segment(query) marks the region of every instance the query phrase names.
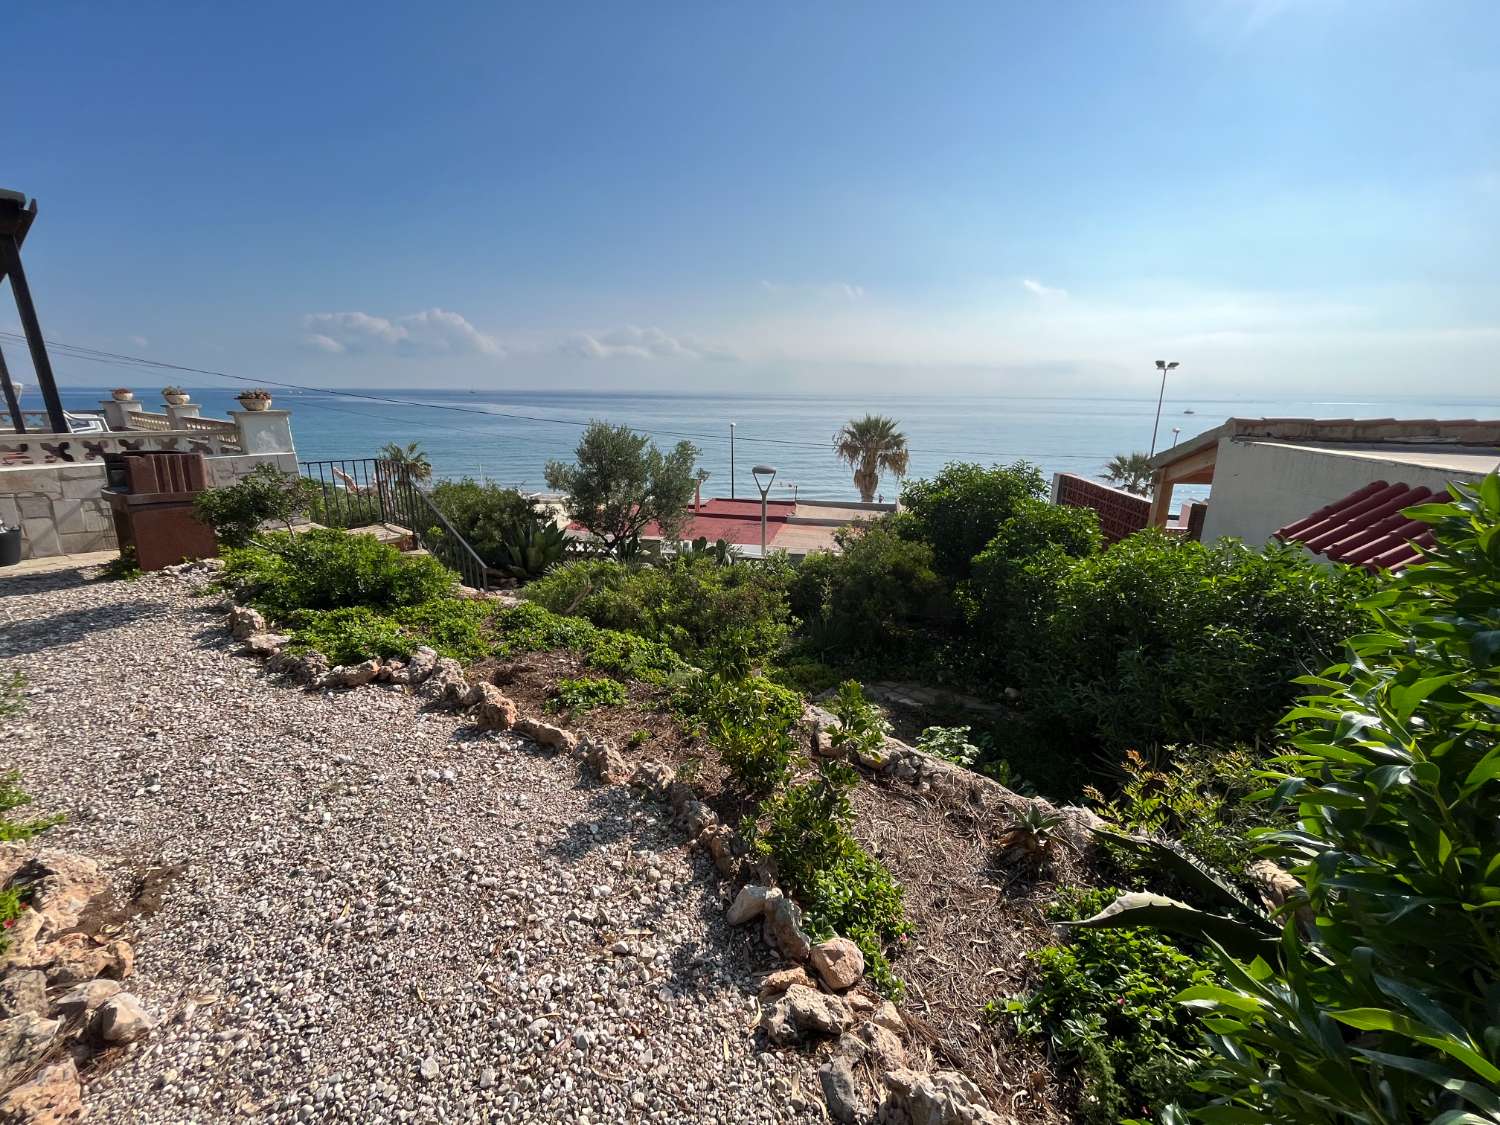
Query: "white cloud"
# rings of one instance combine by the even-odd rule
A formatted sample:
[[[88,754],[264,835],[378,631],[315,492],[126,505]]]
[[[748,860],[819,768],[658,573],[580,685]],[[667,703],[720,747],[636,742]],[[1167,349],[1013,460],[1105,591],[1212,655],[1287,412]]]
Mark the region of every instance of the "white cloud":
[[[433,355],[438,354],[502,356],[504,350],[496,339],[481,332],[460,314],[438,308],[390,319],[361,312],[315,313],[304,316],[304,327],[309,331],[303,342],[310,348],[327,353],[384,351],[408,355]]]
[[[1021,283],[1024,288],[1036,296],[1043,299],[1065,299],[1069,296],[1066,289],[1048,286],[1034,279],[1023,279]]]
[[[784,283],[767,280],[762,280],[759,287],[766,293],[773,296],[788,295],[797,295],[828,299],[835,299],[852,302],[862,300],[866,295],[866,290],[862,285],[841,281],[825,283]]]
[[[604,333],[575,333],[562,348],[565,352],[585,358],[599,360],[626,358],[650,360],[667,359],[698,360],[731,360],[736,357],[728,349],[670,335],[655,327],[626,326]]]

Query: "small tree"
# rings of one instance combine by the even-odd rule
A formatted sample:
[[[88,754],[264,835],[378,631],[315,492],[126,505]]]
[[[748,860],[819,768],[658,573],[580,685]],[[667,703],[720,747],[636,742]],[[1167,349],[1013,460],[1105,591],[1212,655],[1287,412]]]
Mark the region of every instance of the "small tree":
[[[262,464],[234,485],[206,490],[195,498],[195,512],[200,520],[210,526],[221,544],[227,547],[243,547],[255,541],[256,534],[265,522],[282,523],[290,531],[293,518],[305,514],[320,492],[317,484],[297,474],[285,474],[268,464]]]
[[[699,478],[694,470],[698,449],[689,441],[680,442],[664,456],[646,435],[597,420],[586,429],[576,449],[574,465],[552,460],[544,469],[547,485],[563,493],[568,516],[601,540],[610,553],[620,558],[631,553],[648,525],[656,523],[664,540],[678,539]]]
[[[1110,461],[1105,470],[1104,476],[1107,481],[1135,495],[1142,496],[1150,496],[1152,491],[1152,478],[1154,474],[1148,455],[1137,452],[1117,455]]]
[[[898,424],[894,419],[877,415],[867,415],[863,418],[850,420],[835,436],[833,446],[836,457],[854,470],[853,480],[860,493],[862,502],[870,504],[875,498],[881,472],[887,472],[899,478],[905,476],[909,461],[906,437],[898,428]]]

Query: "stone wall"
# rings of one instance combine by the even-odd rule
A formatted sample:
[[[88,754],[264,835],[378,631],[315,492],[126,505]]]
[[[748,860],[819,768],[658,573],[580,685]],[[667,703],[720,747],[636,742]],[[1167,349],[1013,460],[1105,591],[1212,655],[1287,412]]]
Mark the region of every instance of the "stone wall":
[[[106,472],[101,462],[78,464],[58,464],[0,469],[0,522],[22,528],[22,558],[37,558],[117,549],[111,509],[103,493]],[[205,457],[209,486],[221,487],[242,478],[260,464],[269,463],[290,474],[298,471],[295,453]]]

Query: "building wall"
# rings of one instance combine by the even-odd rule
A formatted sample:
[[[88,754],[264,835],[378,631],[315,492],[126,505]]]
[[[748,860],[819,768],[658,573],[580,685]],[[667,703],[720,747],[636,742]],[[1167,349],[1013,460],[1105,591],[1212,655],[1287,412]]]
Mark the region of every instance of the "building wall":
[[[1098,512],[1101,530],[1107,543],[1113,543],[1147,526],[1151,507],[1149,499],[1098,483],[1073,474],[1054,473],[1052,503],[1090,508]]]
[[[1478,479],[1472,474],[1273,444],[1247,443],[1226,437],[1220,440],[1202,537],[1208,543],[1222,536],[1234,536],[1256,547],[1270,539],[1276,529],[1304,517],[1374,481],[1401,482],[1442,492],[1450,481]]]
[[[102,462],[83,464],[57,464],[0,470],[0,522],[22,528],[22,558],[36,558],[117,549],[111,510],[103,493],[106,473]],[[210,487],[219,487],[233,483],[263,463],[273,464],[285,472],[297,472],[296,454],[211,456],[205,459]]]

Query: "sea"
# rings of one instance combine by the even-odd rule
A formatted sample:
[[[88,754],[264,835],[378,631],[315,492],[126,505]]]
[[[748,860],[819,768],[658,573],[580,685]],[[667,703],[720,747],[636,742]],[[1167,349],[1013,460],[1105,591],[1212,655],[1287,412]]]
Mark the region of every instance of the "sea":
[[[1045,471],[1098,476],[1113,455],[1150,449],[1157,406],[1156,398],[803,394],[745,395],[610,392],[378,390],[360,391],[275,391],[274,408],[289,408],[297,454],[304,461],[375,456],[387,442],[419,442],[440,478],[472,477],[532,491],[545,491],[544,467],[550,459],[570,460],[583,427],[595,418],[640,429],[664,449],[684,439],[697,446],[699,465],[709,473],[703,496],[757,496],[751,469],[764,464],[776,469],[772,499],[857,500],[850,470],[833,456],[833,436],[849,418],[875,412],[893,417],[909,441],[909,477],[929,477],[950,462],[1008,463],[1025,459]],[[1164,400],[1155,439],[1159,450],[1216,426],[1232,416],[1500,418],[1500,398],[1190,398],[1173,395]],[[228,417],[236,387],[187,388],[206,416]],[[106,389],[63,387],[65,409],[96,412]],[[152,410],[161,410],[158,392],[137,388],[137,397]],[[900,482],[883,477],[879,496],[894,501]],[[25,396],[25,409],[42,408],[34,389]],[[1202,489],[1178,488],[1178,495],[1189,499]]]

